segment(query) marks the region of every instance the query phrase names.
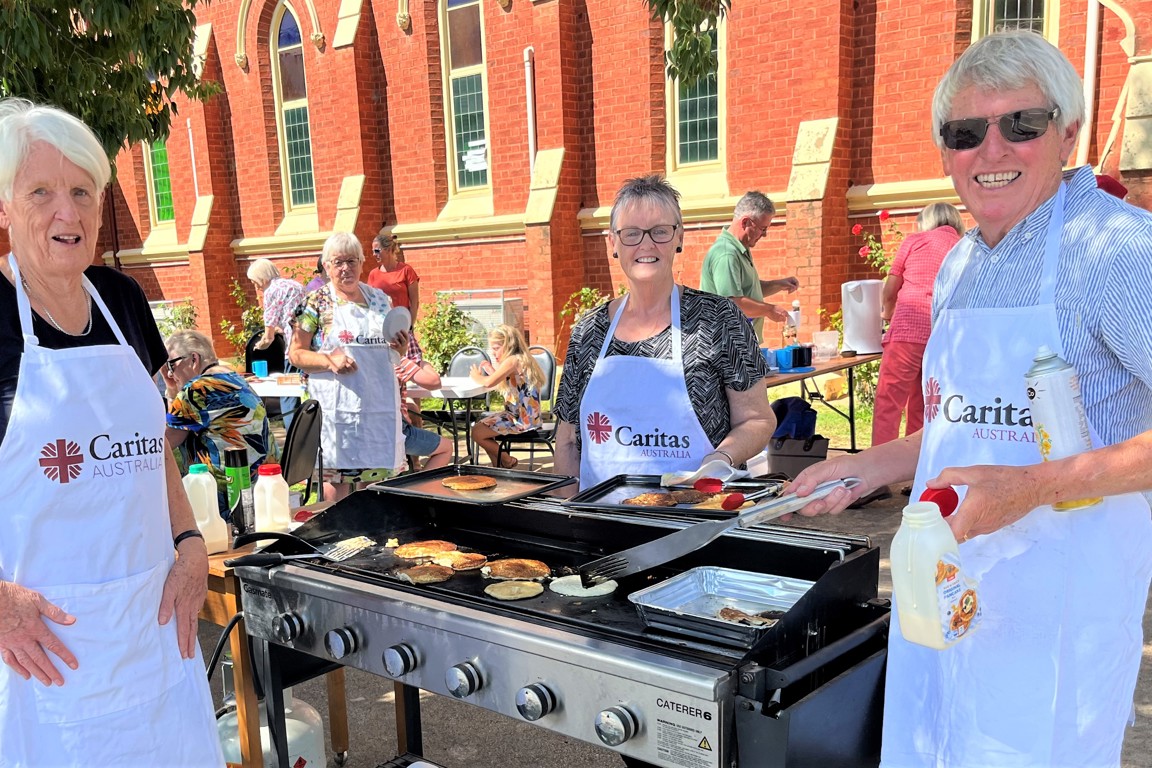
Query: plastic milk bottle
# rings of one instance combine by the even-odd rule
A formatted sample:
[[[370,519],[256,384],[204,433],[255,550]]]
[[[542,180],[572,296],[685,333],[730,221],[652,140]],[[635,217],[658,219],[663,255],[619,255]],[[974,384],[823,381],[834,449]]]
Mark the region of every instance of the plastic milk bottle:
[[[208,554],[227,551],[229,542],[229,526],[220,515],[217,500],[217,485],[207,466],[201,463],[191,465],[183,483],[192,508],[199,531],[203,535]]]
[[[255,524],[257,531],[271,531],[288,532],[291,518],[289,503],[289,488],[281,473],[280,464],[266,463],[259,466],[257,483],[254,488]]]
[[[981,619],[982,611],[975,584],[965,577],[962,569],[958,545],[937,504],[931,501],[919,501],[904,507],[902,525],[893,540],[891,552],[891,575],[901,631],[906,640],[935,649],[946,648],[971,632]]]

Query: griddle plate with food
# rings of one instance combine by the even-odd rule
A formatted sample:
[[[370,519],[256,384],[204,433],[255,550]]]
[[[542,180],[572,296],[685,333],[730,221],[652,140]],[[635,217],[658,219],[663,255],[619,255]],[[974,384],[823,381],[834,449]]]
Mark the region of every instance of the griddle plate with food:
[[[727,510],[694,504],[678,504],[674,506],[643,506],[624,504],[624,500],[648,493],[661,493],[668,494],[676,490],[684,490],[691,487],[662,487],[660,483],[661,475],[617,475],[564,501],[564,505],[585,508],[618,511],[643,514],[647,512],[672,513],[699,518],[720,519],[734,517],[740,510]],[[726,494],[738,492],[747,495],[764,490],[774,490],[775,494],[771,493],[760,499],[765,500],[780,492],[786,483],[782,476],[732,481],[724,485],[724,490],[716,497],[722,499]]]
[[[576,478],[530,471],[468,465],[451,465],[416,473],[405,474],[370,485],[368,489],[384,493],[429,498],[448,499],[464,503],[486,505],[503,503],[546,492],[574,482]],[[476,476],[489,477],[496,481],[495,487],[477,490],[455,490],[445,486],[442,481],[453,476]]]

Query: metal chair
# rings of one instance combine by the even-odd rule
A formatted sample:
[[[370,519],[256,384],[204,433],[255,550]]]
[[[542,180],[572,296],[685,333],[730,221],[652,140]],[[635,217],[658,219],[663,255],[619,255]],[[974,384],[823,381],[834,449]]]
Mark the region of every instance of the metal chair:
[[[535,452],[537,446],[541,446],[554,456],[554,445],[557,424],[555,416],[551,410],[555,394],[557,365],[555,357],[549,349],[535,344],[528,349],[539,364],[545,376],[545,382],[541,390],[542,425],[538,428],[515,434],[505,435],[497,435],[495,439],[498,445],[497,467],[502,459],[502,455],[506,453],[510,454],[513,449],[526,447],[529,452],[529,466],[534,468]]]
[[[283,477],[290,486],[300,482],[306,482],[301,504],[305,504],[311,492],[313,474],[318,468],[317,494],[318,500],[323,501],[323,465],[321,441],[322,410],[318,401],[313,399],[302,402],[297,408],[286,434],[284,448],[281,459]]]
[[[460,407],[457,400],[457,404],[445,401],[445,408],[440,410],[422,411],[421,416],[437,428],[442,433],[446,431],[452,436],[454,443],[454,463],[459,461],[459,438],[463,435],[467,448],[467,459],[473,461],[473,452],[469,433],[471,426],[473,412],[470,401]],[[472,365],[493,364],[486,350],[476,346],[466,346],[457,351],[450,360],[445,377],[469,377]],[[485,394],[484,407],[489,407],[490,395]]]

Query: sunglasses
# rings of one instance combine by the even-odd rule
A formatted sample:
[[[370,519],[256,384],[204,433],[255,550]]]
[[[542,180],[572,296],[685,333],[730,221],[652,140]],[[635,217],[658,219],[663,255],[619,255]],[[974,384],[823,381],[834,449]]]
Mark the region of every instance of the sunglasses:
[[[166,361],[165,364],[169,373],[173,372],[176,365],[180,362],[186,359],[189,356],[178,356],[180,357],[173,358]]]
[[[1020,143],[1031,141],[1044,135],[1050,122],[1055,120],[1059,113],[1059,109],[1034,108],[1004,114],[993,118],[968,118],[944,122],[941,126],[940,133],[944,146],[952,150],[969,150],[980,146],[984,140],[990,124],[996,123],[1004,139],[1009,142]]]

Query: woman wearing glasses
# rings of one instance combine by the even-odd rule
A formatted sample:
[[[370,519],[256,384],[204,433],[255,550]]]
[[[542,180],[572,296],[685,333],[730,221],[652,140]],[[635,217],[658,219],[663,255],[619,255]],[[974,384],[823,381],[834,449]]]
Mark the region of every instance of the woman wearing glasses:
[[[977,225],[946,258],[934,287],[932,332],[923,357],[924,381],[940,399],[929,405],[923,431],[852,456],[828,461],[803,472],[793,487],[802,495],[829,477],[858,476],[866,481],[853,492],[840,492],[807,506],[805,514],[843,509],[854,497],[915,475],[913,499],[927,487],[955,486],[965,498],[949,520],[966,571],[977,580],[985,618],[975,632],[942,652],[909,644],[895,625],[890,634],[882,751],[883,764],[895,766],[1117,766],[1141,656],[1141,622],[1152,570],[1152,521],[1144,492],[1152,486],[1152,246],[1152,216],[1099,190],[1090,167],[1061,173],[1074,148],[1085,113],[1081,82],[1069,61],[1052,45],[1032,33],[1001,33],[980,39],[955,62],[936,90],[932,113],[945,168]],[[1094,450],[1043,463],[1030,420],[1024,378],[1042,344],[1057,352],[1076,368]],[[1104,501],[1068,511],[1054,510],[1053,504],[1097,497]]]
[[[252,484],[256,482],[259,467],[268,456],[273,445],[265,406],[261,397],[252,390],[241,374],[219,361],[211,340],[203,333],[192,329],[174,332],[167,340],[168,359],[161,372],[165,383],[168,406],[166,437],[170,444],[178,449],[184,470],[196,463],[206,464],[217,483],[219,512],[226,521],[230,519],[224,458],[224,451],[241,447],[247,451]]]
[[[390,352],[393,346],[406,350],[409,338],[406,328],[391,338],[385,338],[385,320],[392,307],[387,294],[359,281],[365,257],[359,241],[350,233],[338,232],[329,237],[323,247],[322,260],[330,280],[326,285],[306,296],[302,312],[296,316],[289,360],[308,374],[307,392],[320,402],[323,414],[321,440],[326,476],[334,499],[344,498],[362,480],[385,478],[403,469],[405,462],[399,387]]]
[[[211,699],[196,638],[197,618],[206,594],[209,561],[164,435],[164,406],[152,378],[164,364],[165,349],[141,287],[121,272],[93,264],[110,166],[99,139],[80,120],[56,108],[0,99],[0,226],[5,229],[12,252],[0,257],[0,470],[5,496],[0,550],[0,766],[137,765],[223,766]]]
[[[557,471],[579,477],[582,490],[619,474],[651,474],[694,469],[716,459],[736,466],[764,448],[776,425],[767,400],[765,378],[768,373],[751,326],[730,299],[676,285],[673,274],[675,254],[681,252],[684,235],[677,192],[658,175],[628,180],[618,192],[610,216],[610,243],[627,281],[629,293],[586,314],[572,331],[558,396]]]

